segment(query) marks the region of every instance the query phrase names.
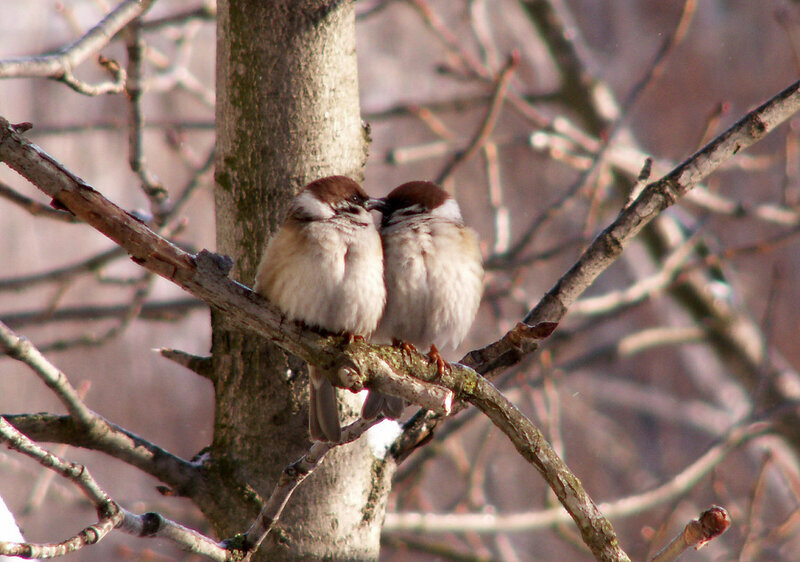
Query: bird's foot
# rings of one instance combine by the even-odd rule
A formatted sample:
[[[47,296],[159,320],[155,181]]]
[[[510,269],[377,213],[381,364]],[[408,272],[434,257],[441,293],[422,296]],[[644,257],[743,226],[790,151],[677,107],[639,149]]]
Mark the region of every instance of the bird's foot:
[[[441,379],[445,372],[451,369],[450,365],[441,355],[438,349],[435,344],[431,344],[429,352],[427,356],[430,363],[436,362],[437,366],[437,370],[439,379]]]
[[[410,343],[408,343],[396,338],[392,338],[392,346],[399,348],[404,355],[406,354],[410,356],[414,353],[418,353],[418,351],[414,345]]]
[[[346,333],[345,336],[347,345],[349,345],[355,342],[364,342],[367,340],[362,335],[350,333]]]

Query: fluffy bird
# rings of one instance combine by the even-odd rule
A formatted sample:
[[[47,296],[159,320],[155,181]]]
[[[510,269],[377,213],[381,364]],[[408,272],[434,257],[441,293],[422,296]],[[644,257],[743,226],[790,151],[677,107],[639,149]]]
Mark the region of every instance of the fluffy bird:
[[[384,275],[387,291],[387,304],[374,338],[410,345],[423,349],[430,347],[429,358],[438,362],[441,369],[447,364],[439,354],[439,348],[455,349],[466,335],[476,315],[481,298],[484,272],[476,232],[465,226],[457,201],[437,184],[424,181],[413,181],[397,187],[374,205],[383,215],[380,227],[384,256]],[[362,416],[370,420],[382,412],[390,418],[399,417],[405,404],[402,399],[371,392],[362,408]]]
[[[344,176],[330,176],[311,182],[293,200],[284,223],[275,236],[269,241],[259,265],[254,289],[275,304],[286,317],[329,332],[368,337],[375,329],[383,311],[386,298],[383,270],[381,239],[369,212],[375,200],[369,198],[358,183]],[[335,388],[326,374],[309,364],[310,387],[309,428],[313,440],[337,442],[341,440],[341,429]]]

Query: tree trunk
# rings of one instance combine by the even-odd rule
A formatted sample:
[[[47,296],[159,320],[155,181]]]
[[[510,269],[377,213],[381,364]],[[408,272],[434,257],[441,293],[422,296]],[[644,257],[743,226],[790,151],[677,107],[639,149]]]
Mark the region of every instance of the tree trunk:
[[[354,8],[351,2],[224,0],[218,3],[217,42],[217,106],[216,203],[217,251],[235,258],[234,278],[251,287],[265,240],[281,225],[290,198],[307,183],[325,175],[344,174],[360,181],[367,150],[367,137],[361,126],[356,65]],[[246,530],[257,513],[249,486],[266,500],[283,468],[303,454],[309,445],[307,425],[308,379],[305,364],[255,336],[228,330],[219,319],[214,317],[212,350],[215,368],[216,415],[209,470],[223,486],[201,506],[222,538]],[[279,528],[263,543],[258,559],[283,560],[318,559],[377,559],[390,473],[375,477],[377,462],[363,439],[330,452],[319,469],[297,488],[282,516]],[[356,414],[358,406],[352,394],[339,391],[345,413]]]

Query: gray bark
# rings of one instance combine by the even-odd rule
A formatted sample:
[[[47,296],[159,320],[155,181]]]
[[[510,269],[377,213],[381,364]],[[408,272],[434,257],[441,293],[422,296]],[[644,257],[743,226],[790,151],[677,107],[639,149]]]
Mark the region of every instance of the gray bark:
[[[280,226],[290,198],[305,184],[324,175],[344,174],[360,181],[368,144],[360,120],[356,61],[354,8],[351,2],[228,0],[218,4],[216,204],[217,251],[235,258],[234,278],[250,287],[266,238]],[[267,498],[282,469],[301,455],[309,446],[307,424],[308,377],[304,363],[255,336],[230,330],[214,318],[212,347],[215,369],[216,414],[210,466],[223,488],[201,506],[221,537],[245,531],[258,511],[248,487]],[[260,548],[259,559],[294,560],[317,558],[350,559],[376,559],[390,474],[376,468],[376,461],[363,440],[334,450],[294,494],[282,516],[278,532],[273,532]],[[353,395],[339,391],[346,413],[357,413]]]

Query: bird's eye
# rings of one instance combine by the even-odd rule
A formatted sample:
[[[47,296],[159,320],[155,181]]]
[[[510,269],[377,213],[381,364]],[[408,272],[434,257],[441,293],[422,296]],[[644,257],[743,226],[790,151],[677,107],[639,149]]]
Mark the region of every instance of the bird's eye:
[[[359,194],[354,194],[350,196],[350,201],[356,204],[360,204],[361,203],[360,198],[358,195]]]

